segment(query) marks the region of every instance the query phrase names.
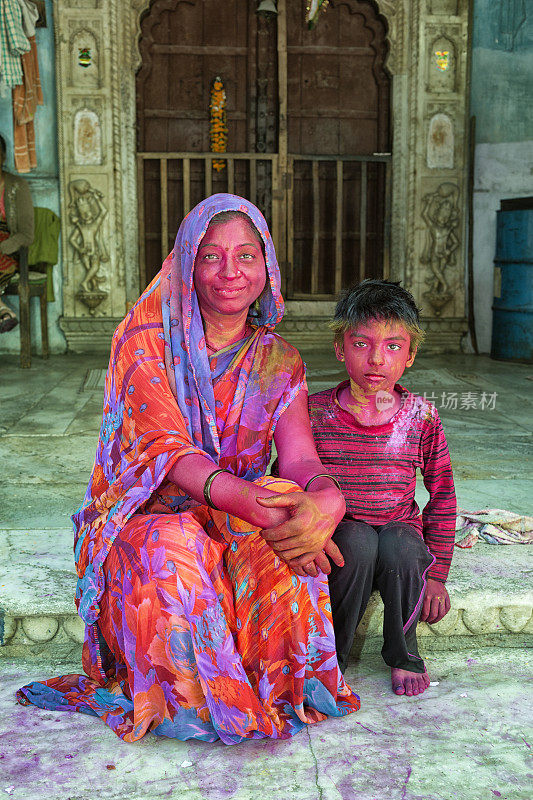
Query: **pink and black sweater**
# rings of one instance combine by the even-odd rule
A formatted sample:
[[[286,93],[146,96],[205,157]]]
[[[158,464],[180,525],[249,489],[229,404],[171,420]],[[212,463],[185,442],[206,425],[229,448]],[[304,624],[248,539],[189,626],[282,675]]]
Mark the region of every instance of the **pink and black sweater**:
[[[443,582],[447,578],[453,552],[455,531],[456,501],[449,451],[437,409],[430,403],[397,384],[395,389],[402,394],[402,406],[389,422],[380,426],[363,426],[349,413],[340,407],[336,399],[338,392],[349,383],[345,381],[338,386],[309,396],[309,409],[314,438],[319,456],[326,469],[339,480],[346,502],[346,516],[378,526],[393,521],[404,521],[419,531],[435,561],[427,575]],[[417,467],[421,472],[430,497],[422,513],[414,499]]]

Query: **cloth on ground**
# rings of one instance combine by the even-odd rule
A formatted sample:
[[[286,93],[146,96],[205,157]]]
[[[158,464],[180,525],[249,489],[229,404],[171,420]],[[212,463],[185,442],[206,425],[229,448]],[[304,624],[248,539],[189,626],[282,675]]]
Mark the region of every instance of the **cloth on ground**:
[[[491,544],[527,544],[533,542],[533,517],[518,514],[511,511],[499,509],[487,509],[471,512],[459,508],[456,524],[456,546],[463,548],[471,548],[481,539]]]

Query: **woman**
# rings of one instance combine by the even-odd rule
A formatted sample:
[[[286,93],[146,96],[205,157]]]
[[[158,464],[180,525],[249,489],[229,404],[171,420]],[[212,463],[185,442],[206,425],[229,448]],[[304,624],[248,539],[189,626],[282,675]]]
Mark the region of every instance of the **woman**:
[[[28,184],[24,179],[3,170],[3,166],[6,156],[6,142],[0,135],[0,298],[5,291],[18,267],[18,262],[16,255],[21,246],[31,246],[34,236],[34,214],[31,196]],[[15,313],[0,299],[0,334],[14,328],[18,323]]]
[[[271,330],[283,315],[279,272],[266,222],[255,206],[233,195],[217,194],[198,204],[181,223],[172,255],[115,333],[107,378],[103,421],[95,464],[84,503],[75,516],[78,612],[87,624],[83,660],[87,676],[68,676],[22,688],[18,699],[52,709],[67,707],[98,715],[125,741],[136,741],[149,730],[161,735],[236,743],[245,738],[288,738],[310,722],[356,710],[360,702],[343,681],[337,663],[326,578],[316,569],[330,570],[327,554],[342,564],[340,554],[328,540],[345,510],[343,497],[318,460],[310,429],[304,368],[298,352]],[[278,451],[280,478],[265,478],[273,437]]]

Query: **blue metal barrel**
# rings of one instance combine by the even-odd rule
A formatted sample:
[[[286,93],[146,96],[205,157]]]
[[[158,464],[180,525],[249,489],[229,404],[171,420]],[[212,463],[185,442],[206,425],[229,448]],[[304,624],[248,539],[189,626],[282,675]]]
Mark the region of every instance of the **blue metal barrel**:
[[[533,207],[511,210],[501,210],[497,212],[497,242],[496,246],[493,315],[491,357],[497,359],[533,362]]]

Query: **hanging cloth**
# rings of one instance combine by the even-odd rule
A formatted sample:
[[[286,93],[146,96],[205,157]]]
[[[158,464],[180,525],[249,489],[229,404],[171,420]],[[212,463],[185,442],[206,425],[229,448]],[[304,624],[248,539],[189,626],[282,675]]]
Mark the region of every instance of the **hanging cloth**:
[[[53,266],[58,262],[58,242],[60,230],[60,219],[51,209],[40,207],[34,207],[35,232],[33,242],[29,249],[28,256],[28,264],[36,271],[45,271],[47,276],[47,302],[54,302],[55,298],[53,286]]]
[[[9,86],[13,87],[23,83],[23,70],[21,60],[21,56],[32,48],[24,32],[22,22],[22,13],[18,0],[2,0],[0,7],[0,76],[3,82]]]
[[[21,10],[22,18],[22,24],[25,35],[29,38],[35,35],[36,25],[39,18],[39,11],[35,3],[30,0],[17,0]]]
[[[35,35],[29,38],[31,50],[22,56],[23,78],[23,83],[13,88],[14,155],[15,167],[19,173],[26,173],[37,166],[35,139],[34,118],[37,105],[43,105],[43,96],[40,78]]]

